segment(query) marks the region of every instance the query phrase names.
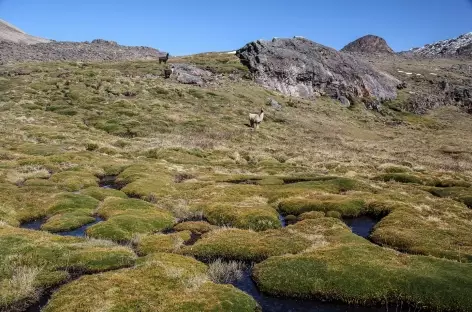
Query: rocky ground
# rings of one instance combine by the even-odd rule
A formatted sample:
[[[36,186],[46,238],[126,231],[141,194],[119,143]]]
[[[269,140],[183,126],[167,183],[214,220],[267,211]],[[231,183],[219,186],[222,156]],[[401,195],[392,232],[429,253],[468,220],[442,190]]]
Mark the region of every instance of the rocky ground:
[[[287,311],[302,304],[326,311],[348,311],[363,306],[363,311],[471,311],[472,303],[468,290],[472,288],[472,159],[471,118],[466,105],[467,93],[457,98],[451,96],[459,86],[470,86],[470,62],[457,59],[426,60],[402,57],[352,56],[300,39],[277,41],[255,42],[239,51],[238,56],[225,53],[211,53],[171,59],[174,71],[170,79],[164,79],[163,72],[168,66],[155,61],[37,62],[2,65],[0,71],[0,311],[16,311],[42,308],[46,311],[257,311],[275,301]],[[375,220],[363,237],[346,223],[361,216]],[[248,114],[263,107],[266,115],[258,132],[248,128]],[[441,95],[436,105],[420,106],[421,115],[412,113],[421,94]],[[252,290],[236,282],[247,274]],[[309,90],[298,98],[286,90]],[[291,56],[287,63],[274,52]],[[305,52],[315,54],[310,64]],[[320,81],[314,73],[326,73]]]
[[[107,61],[130,60],[157,59],[165,53],[152,48],[146,47],[132,47],[119,45],[115,42],[97,39],[91,42],[55,42],[31,44],[17,43],[5,41],[0,41],[0,64],[20,62],[43,61]]]

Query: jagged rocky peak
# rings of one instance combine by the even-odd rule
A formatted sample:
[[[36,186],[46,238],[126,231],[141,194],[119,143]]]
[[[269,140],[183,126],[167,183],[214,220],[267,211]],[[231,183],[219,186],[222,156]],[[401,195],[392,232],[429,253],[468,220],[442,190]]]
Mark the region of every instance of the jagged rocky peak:
[[[472,56],[472,32],[470,32],[453,39],[444,40],[429,44],[419,48],[414,48],[410,50],[414,55],[418,55],[428,57],[453,56]]]
[[[349,52],[371,54],[376,54],[383,53],[387,54],[391,54],[395,53],[387,43],[385,39],[374,35],[366,35],[350,43],[340,50],[344,52]]]
[[[257,82],[267,88],[275,90],[287,95],[309,98],[325,94],[339,100],[343,97],[356,97],[386,99],[396,98],[396,88],[400,81],[352,55],[340,52],[333,49],[303,38],[281,39],[277,38],[270,41],[258,40],[250,43],[236,52],[242,63],[246,65],[253,74]]]

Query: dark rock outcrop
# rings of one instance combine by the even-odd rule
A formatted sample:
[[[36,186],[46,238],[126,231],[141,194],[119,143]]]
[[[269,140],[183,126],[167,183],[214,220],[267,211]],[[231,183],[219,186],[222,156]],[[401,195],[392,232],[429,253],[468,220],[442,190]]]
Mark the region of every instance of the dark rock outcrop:
[[[164,53],[149,47],[136,47],[122,46],[113,41],[108,41],[101,39],[97,39],[90,42],[55,42],[31,44],[31,45],[21,43],[7,42],[0,42],[0,63],[8,63],[28,61],[111,61],[126,60],[149,59],[157,59]]]
[[[349,52],[371,54],[393,54],[394,52],[383,38],[373,35],[367,35],[360,38],[350,43],[340,50],[343,52]]]
[[[247,66],[258,83],[267,88],[275,90],[287,95],[309,98],[325,94],[336,99],[339,91],[340,96],[365,98],[372,97],[382,100],[396,98],[396,88],[400,81],[386,73],[382,72],[371,65],[351,55],[337,51],[333,49],[302,38],[292,39],[275,39],[271,41],[265,41],[259,40],[248,44],[236,52],[243,64]]]

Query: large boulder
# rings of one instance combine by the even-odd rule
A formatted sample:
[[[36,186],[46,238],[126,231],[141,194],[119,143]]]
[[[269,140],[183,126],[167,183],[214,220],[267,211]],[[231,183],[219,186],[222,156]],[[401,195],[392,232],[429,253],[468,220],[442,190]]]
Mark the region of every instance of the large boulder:
[[[367,35],[360,38],[350,43],[340,50],[343,52],[349,52],[369,54],[394,54],[394,52],[391,48],[387,43],[385,39],[374,35]]]
[[[259,40],[248,44],[239,50],[237,54],[243,64],[247,66],[254,76],[256,81],[265,87],[275,90],[287,95],[310,98],[320,94],[326,94],[337,99],[341,96],[351,97],[374,98],[383,100],[396,98],[397,85],[401,82],[387,73],[382,72],[371,65],[351,55],[337,51],[333,49],[303,38],[295,38],[291,39],[275,39],[271,41]]]

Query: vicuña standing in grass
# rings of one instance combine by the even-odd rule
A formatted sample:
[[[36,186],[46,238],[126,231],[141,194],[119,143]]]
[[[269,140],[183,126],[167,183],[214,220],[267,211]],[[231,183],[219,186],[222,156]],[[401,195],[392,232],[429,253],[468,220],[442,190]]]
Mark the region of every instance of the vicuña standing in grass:
[[[264,116],[264,111],[262,107],[261,110],[259,114],[255,113],[250,113],[249,116],[250,125],[254,130],[258,129],[260,124],[263,120]]]

